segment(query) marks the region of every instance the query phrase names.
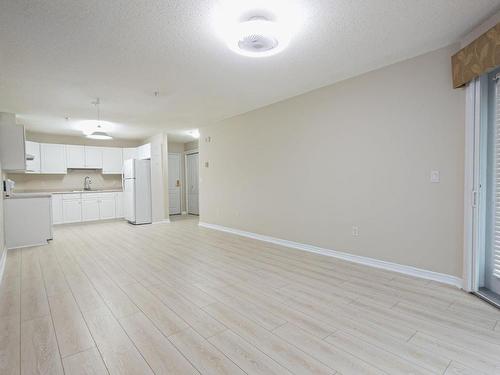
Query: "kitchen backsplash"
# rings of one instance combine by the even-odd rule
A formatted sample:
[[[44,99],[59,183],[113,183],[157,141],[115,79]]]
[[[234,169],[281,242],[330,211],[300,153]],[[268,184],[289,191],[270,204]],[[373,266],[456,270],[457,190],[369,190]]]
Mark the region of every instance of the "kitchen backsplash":
[[[91,188],[94,190],[121,189],[122,185],[121,175],[103,175],[99,170],[68,170],[68,174],[62,175],[32,174],[17,174],[9,173],[7,177],[15,182],[15,191],[19,192],[26,191],[58,191],[79,190],[83,189],[84,179],[88,175],[92,181]]]

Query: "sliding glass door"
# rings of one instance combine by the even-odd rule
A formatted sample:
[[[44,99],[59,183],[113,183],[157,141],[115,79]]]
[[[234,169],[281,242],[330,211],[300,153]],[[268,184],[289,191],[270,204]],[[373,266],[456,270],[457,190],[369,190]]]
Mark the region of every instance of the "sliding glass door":
[[[482,78],[481,84],[483,88],[481,96],[481,125],[478,155],[479,155],[479,173],[478,216],[478,266],[479,270],[478,277],[478,294],[493,303],[500,305],[500,78],[500,69]]]

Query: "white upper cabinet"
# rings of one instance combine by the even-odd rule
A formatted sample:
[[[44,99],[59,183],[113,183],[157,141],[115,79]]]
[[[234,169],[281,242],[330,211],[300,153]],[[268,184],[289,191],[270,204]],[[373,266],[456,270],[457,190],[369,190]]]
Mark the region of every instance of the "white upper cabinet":
[[[122,148],[117,148],[110,147],[108,148],[102,148],[102,174],[121,174],[122,172],[123,161]]]
[[[33,160],[26,160],[26,173],[40,173],[41,169],[40,150],[40,144],[36,142],[26,141],[25,145],[26,151],[26,157]]]
[[[76,145],[66,145],[66,150],[67,168],[85,168],[85,153],[84,146]]]
[[[122,174],[123,161],[129,159],[148,159],[151,157],[150,144],[140,146],[140,156],[138,148],[100,147],[95,146],[69,145],[43,143],[39,143],[31,141],[24,141],[25,159],[29,154],[34,160],[26,160],[26,166],[21,169],[12,170],[12,173],[66,174],[68,169],[102,169],[102,174]],[[24,129],[20,134],[24,140]],[[3,139],[0,139],[0,143],[3,143]]]
[[[16,171],[14,170],[24,171],[26,167],[25,136],[24,126],[15,124],[15,114],[0,112],[0,160],[3,170],[8,171]]]
[[[151,157],[151,144],[149,143],[146,144],[141,146],[140,145],[137,149],[137,158],[140,159],[150,159]]]
[[[101,169],[102,167],[102,147],[86,146],[84,147],[85,151],[85,166],[86,168],[90,168]]]
[[[138,157],[138,155],[137,148],[123,148],[123,161],[131,159],[137,159]]]
[[[41,173],[54,174],[67,174],[66,157],[66,145],[56,144],[50,144],[42,143],[40,145],[40,149],[41,157],[40,155],[41,165]]]

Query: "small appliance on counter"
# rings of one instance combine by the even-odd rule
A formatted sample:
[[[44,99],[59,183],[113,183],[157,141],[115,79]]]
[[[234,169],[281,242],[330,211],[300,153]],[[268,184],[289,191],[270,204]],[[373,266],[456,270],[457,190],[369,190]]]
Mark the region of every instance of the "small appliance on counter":
[[[5,194],[5,196],[9,196],[13,194],[14,186],[15,188],[15,183],[13,180],[7,179],[3,181],[3,190]]]

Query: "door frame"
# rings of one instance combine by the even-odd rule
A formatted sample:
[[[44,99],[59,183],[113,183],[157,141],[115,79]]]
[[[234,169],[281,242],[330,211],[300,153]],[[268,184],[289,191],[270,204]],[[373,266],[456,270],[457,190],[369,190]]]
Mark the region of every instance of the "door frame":
[[[187,178],[188,166],[187,159],[188,155],[197,154],[199,158],[199,150],[197,149],[192,149],[194,150],[189,150],[184,152],[184,167],[185,184],[186,188],[185,199],[185,204],[186,214],[189,214],[189,195],[187,189]],[[198,197],[199,195],[199,186],[198,188]],[[198,167],[198,173],[200,172]]]
[[[464,200],[464,252],[463,289],[469,292],[477,292],[479,288],[478,283],[479,267],[478,258],[479,252],[478,241],[478,215],[477,198],[478,192],[477,188],[479,181],[478,175],[479,167],[479,159],[478,155],[480,122],[480,84],[478,79],[475,79],[466,85],[465,135],[465,153]]]
[[[487,186],[486,181],[487,165],[487,137],[488,127],[489,75],[486,74],[470,82],[466,87],[465,151],[464,206],[464,252],[463,289],[473,293],[493,304],[499,305],[479,290],[485,276],[484,273],[486,229],[487,218],[486,214],[487,200]]]
[[[168,152],[167,161],[168,163],[168,159],[170,155],[174,155],[178,156],[179,168],[180,193],[179,196],[179,213],[177,214],[171,214],[170,211],[170,203],[169,206],[169,211],[168,215],[177,215],[182,214],[182,190],[185,185],[183,182],[182,169],[182,153],[174,152]],[[168,180],[169,176],[167,176],[167,187],[168,191],[170,189]],[[170,196],[170,191],[169,193],[169,198]]]

